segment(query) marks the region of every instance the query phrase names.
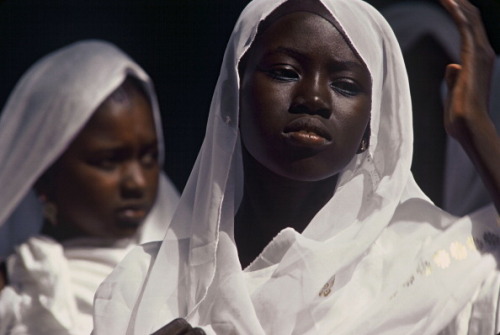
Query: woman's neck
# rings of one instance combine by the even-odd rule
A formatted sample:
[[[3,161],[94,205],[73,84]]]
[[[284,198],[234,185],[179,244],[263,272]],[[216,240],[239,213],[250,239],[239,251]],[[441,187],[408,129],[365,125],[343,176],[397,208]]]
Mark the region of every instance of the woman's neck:
[[[244,152],[244,191],[242,201],[235,218],[235,236],[242,265],[247,266],[281,230],[287,227],[293,228],[299,232],[303,231],[319,210],[330,200],[334,193],[337,180],[337,175],[324,180],[312,182],[297,181],[279,176],[265,168],[246,152]]]

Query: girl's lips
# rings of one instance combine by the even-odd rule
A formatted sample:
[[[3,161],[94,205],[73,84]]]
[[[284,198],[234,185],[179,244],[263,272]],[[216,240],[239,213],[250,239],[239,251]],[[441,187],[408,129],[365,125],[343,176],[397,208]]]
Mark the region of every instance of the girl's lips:
[[[291,140],[295,144],[307,146],[322,146],[328,144],[332,141],[332,136],[322,121],[314,117],[301,117],[290,122],[285,128],[283,132],[284,136]]]
[[[117,211],[117,216],[120,221],[125,222],[131,224],[140,224],[145,217],[147,212],[144,206],[125,206],[120,208]]]

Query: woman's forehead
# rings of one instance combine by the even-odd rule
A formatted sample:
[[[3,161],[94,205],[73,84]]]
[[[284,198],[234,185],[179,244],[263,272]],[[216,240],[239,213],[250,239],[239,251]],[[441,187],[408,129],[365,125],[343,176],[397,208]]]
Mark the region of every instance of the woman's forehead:
[[[345,31],[344,27],[334,15],[330,8],[325,7],[330,4],[326,0],[325,3],[318,0],[289,0],[280,4],[275,8],[266,16],[262,20],[258,25],[256,34],[252,44],[256,42],[267,30],[274,23],[281,18],[290,14],[298,12],[307,12],[317,16],[329,22],[334,28],[338,30],[350,48],[371,75],[370,69],[373,68],[365,61],[365,57],[363,57],[357,47],[357,43],[353,43],[350,35]],[[358,19],[350,17],[344,15],[341,19],[346,22],[356,20],[358,26],[363,24],[359,17]],[[368,38],[372,44],[380,39]],[[354,37],[357,37],[358,33],[353,33]],[[372,48],[364,45],[364,49]],[[366,36],[362,40],[367,40]],[[375,51],[376,47],[371,49]],[[340,3],[342,1],[334,1]]]

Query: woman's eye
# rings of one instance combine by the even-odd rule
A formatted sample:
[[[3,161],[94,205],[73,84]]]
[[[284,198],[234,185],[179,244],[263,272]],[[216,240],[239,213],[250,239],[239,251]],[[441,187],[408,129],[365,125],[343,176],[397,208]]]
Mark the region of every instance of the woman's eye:
[[[272,78],[276,80],[283,81],[295,81],[299,79],[299,75],[294,69],[286,68],[273,68],[266,71],[268,75]]]
[[[331,83],[331,87],[338,92],[343,95],[348,96],[355,96],[362,92],[362,88],[356,83],[350,79],[344,79],[340,80],[337,80]]]

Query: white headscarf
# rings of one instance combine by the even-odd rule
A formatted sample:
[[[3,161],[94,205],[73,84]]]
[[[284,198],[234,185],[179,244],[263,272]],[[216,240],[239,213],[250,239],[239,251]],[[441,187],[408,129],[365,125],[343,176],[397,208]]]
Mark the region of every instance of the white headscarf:
[[[302,234],[290,228],[282,230],[247,269],[241,270],[233,235],[233,223],[243,189],[242,156],[238,126],[239,86],[238,63],[255,38],[259,22],[286,0],[254,0],[245,9],[237,22],[226,50],[218,82],[213,98],[204,142],[168,232],[158,251],[147,247],[128,258],[100,288],[95,303],[96,334],[114,332],[133,334],[148,334],[177,317],[185,317],[194,325],[203,327],[210,334],[434,334],[457,314],[496,265],[493,257],[480,255],[472,241],[470,218],[458,220],[436,208],[416,186],[410,172],[412,145],[411,105],[407,77],[398,43],[387,23],[375,9],[360,0],[325,0],[321,1],[339,23],[353,47],[365,62],[373,78],[370,149],[354,157],[340,177],[335,195],[316,215]],[[143,277],[144,283],[137,293],[130,293],[128,279],[135,273]],[[476,217],[494,226],[495,213],[491,210]],[[134,306],[125,306],[124,302],[135,296],[137,300]],[[483,228],[479,222],[473,227],[482,238]]]
[[[164,158],[164,148],[159,109],[152,82],[146,73],[132,60],[118,48],[109,43],[95,40],[74,43],[46,56],[33,65],[23,76],[10,96],[2,112],[0,120],[0,219],[0,259],[13,252],[13,247],[39,232],[43,220],[41,206],[32,189],[35,182],[52,163],[62,154],[84,126],[98,106],[130,75],[138,79],[144,86],[152,106],[157,134],[161,163]],[[144,241],[162,238],[177,203],[178,196],[176,190],[166,176],[162,174],[156,203],[143,226],[140,239]]]

